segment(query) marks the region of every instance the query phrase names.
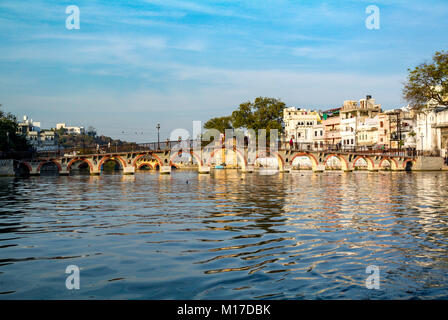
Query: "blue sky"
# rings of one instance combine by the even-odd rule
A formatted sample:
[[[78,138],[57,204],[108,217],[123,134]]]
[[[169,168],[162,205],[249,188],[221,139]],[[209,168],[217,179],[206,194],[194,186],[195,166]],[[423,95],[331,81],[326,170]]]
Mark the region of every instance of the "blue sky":
[[[61,121],[71,125],[95,126],[100,133],[131,141],[152,141],[157,138],[156,124],[160,121],[163,140],[175,128],[192,129],[192,121],[230,114],[240,103],[262,96],[281,98],[288,106],[322,109],[340,106],[344,100],[361,98],[370,93],[386,109],[402,106],[401,90],[407,68],[428,60],[436,50],[448,50],[448,2],[444,0],[422,1],[403,0],[377,1],[309,1],[263,0],[233,1],[229,0],[203,1],[186,0],[82,1],[31,1],[1,0],[0,5],[0,102],[6,109],[20,117],[25,114],[49,128]],[[368,30],[365,25],[367,5],[377,5],[380,10],[380,30]],[[66,30],[67,5],[79,6],[81,29]]]

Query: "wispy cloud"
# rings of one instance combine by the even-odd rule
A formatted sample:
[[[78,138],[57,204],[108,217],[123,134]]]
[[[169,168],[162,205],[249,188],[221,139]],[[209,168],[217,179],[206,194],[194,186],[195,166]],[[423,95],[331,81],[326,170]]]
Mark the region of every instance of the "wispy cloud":
[[[82,122],[86,114],[104,114],[87,118],[90,123],[106,131],[107,123],[117,127],[144,126],[143,122],[157,119],[164,127],[185,125],[192,119],[202,119],[228,113],[239,103],[261,95],[282,98],[287,104],[315,107],[336,106],[348,98],[356,99],[369,93],[387,108],[401,105],[401,85],[407,68],[430,57],[434,51],[446,48],[448,41],[448,4],[441,0],[431,0],[422,4],[416,0],[375,0],[381,11],[381,30],[370,31],[365,28],[365,7],[372,2],[365,0],[325,1],[292,1],[216,0],[207,2],[196,0],[75,1],[81,11],[81,29],[69,31],[65,27],[65,6],[72,3],[53,0],[36,0],[28,3],[12,0],[1,0],[0,5],[0,95],[3,103],[18,113],[35,112],[34,118],[62,121],[73,119]]]

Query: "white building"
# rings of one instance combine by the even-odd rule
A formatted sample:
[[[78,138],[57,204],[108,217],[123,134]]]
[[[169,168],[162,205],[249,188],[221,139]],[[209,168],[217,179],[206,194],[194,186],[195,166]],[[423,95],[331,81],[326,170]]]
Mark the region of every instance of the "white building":
[[[341,141],[341,145],[343,149],[348,149],[356,146],[356,144],[357,118],[356,116],[352,116],[352,117],[341,119],[340,129]]]
[[[23,121],[18,123],[18,134],[25,135],[28,141],[32,147],[38,151],[56,151],[58,148],[58,140],[57,136],[54,131],[50,130],[45,130],[41,129],[41,122],[36,122],[26,116],[23,117]]]
[[[313,141],[313,150],[323,150],[324,148],[325,143],[324,136],[324,125],[321,123],[313,126],[313,137],[312,135]]]
[[[56,126],[56,130],[62,129],[61,128],[66,130],[67,134],[84,134],[85,132],[85,128],[83,127],[67,127],[65,123],[58,123]]]
[[[314,126],[321,124],[321,117],[320,112],[313,110],[301,109],[292,108],[285,108],[283,114],[283,120],[285,124],[285,135],[287,142],[292,138],[295,143],[307,143],[312,144],[314,141]]]
[[[57,151],[58,149],[58,138],[54,131],[52,130],[42,130],[38,132],[34,131],[28,133],[27,138],[30,143],[36,150],[37,151]]]
[[[27,118],[29,117],[25,115],[24,117],[23,115],[23,121],[18,123],[18,133],[25,135],[26,135],[30,132],[39,132],[40,130],[41,124],[40,122],[36,122],[31,119]]]
[[[381,111],[381,105],[375,103],[375,99],[371,96],[367,94],[366,98],[360,99],[359,103],[354,100],[348,100],[344,101],[341,111],[341,122],[340,126],[341,142],[341,147],[344,149],[349,149],[358,146],[358,134],[359,126],[365,123],[366,119],[376,117]]]
[[[448,107],[439,106],[426,109],[417,114],[415,126],[416,149],[419,150],[429,152],[440,152],[442,156],[446,156],[448,145]]]
[[[380,144],[378,143],[379,139],[379,117],[378,115],[372,118],[366,118],[358,125],[357,130],[357,142],[358,146],[368,148],[372,147],[376,147]]]

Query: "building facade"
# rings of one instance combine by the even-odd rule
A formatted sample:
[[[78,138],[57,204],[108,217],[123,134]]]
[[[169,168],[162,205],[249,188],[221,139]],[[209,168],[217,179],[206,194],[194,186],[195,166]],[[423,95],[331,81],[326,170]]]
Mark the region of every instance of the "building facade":
[[[314,125],[313,128],[313,150],[323,150],[324,148],[325,143],[324,136],[324,127],[323,123],[319,123],[321,124]]]
[[[64,123],[58,123],[56,126],[56,130],[62,129],[66,129],[65,130],[67,134],[85,134],[85,128],[83,127],[69,127]]]
[[[374,118],[381,113],[381,105],[375,103],[375,99],[368,95],[365,99],[360,99],[359,103],[354,100],[348,100],[344,101],[341,111],[341,147],[344,149],[350,149],[358,146],[358,137],[361,137],[358,133],[359,128],[362,124],[364,132],[362,137],[367,139],[365,135],[372,135],[366,128],[372,126],[369,124],[365,126],[366,119],[370,119]],[[365,146],[365,141],[363,139],[363,146]]]
[[[18,131],[17,133],[25,136],[31,146],[37,151],[58,151],[58,137],[56,133],[52,130],[45,130],[40,128],[41,126],[40,122],[36,122],[26,116],[24,116],[22,121],[18,123]]]
[[[356,135],[357,135],[356,139],[358,147],[368,149],[373,149],[379,147],[379,117],[378,115],[372,118],[365,118],[358,126]]]
[[[321,116],[319,112],[314,110],[298,109],[292,107],[290,108],[285,108],[283,112],[283,119],[285,126],[285,134],[286,140],[290,140],[292,138],[295,143],[305,143],[312,144],[314,141],[314,126],[321,124]]]
[[[446,156],[448,147],[448,107],[438,106],[439,107],[430,108],[424,110],[416,114],[415,130],[416,149],[421,151],[430,152],[441,153],[442,156]]]
[[[324,144],[329,147],[333,147],[340,146],[341,140],[340,127],[341,123],[340,112],[340,108],[337,108],[328,110],[323,113],[323,118],[322,122],[324,129]]]

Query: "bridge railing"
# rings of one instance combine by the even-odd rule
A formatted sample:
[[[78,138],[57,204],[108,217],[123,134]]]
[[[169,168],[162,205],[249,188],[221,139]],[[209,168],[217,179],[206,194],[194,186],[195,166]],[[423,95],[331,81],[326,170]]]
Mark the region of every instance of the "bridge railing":
[[[56,157],[66,155],[76,155],[121,153],[128,152],[155,151],[162,151],[171,150],[177,146],[177,149],[186,148],[193,150],[200,147],[204,150],[211,151],[221,146],[218,142],[215,143],[207,141],[193,140],[166,141],[143,143],[133,143],[118,145],[99,145],[94,147],[76,148],[61,148],[55,151],[38,152],[35,157]],[[278,150],[289,150],[299,152],[322,152],[353,153],[369,155],[388,156],[431,156],[436,157],[440,156],[440,152],[436,151],[430,152],[406,148],[396,149],[388,149],[376,146],[342,146],[339,144],[322,144],[295,142],[291,144],[290,141],[280,140],[276,142]],[[248,147],[248,142],[244,141],[244,147]]]
[[[409,148],[386,148],[378,146],[346,146],[338,144],[321,144],[309,143],[295,142],[291,143],[288,141],[278,141],[278,150],[290,150],[299,152],[303,152],[320,151],[325,152],[352,153],[369,155],[390,156],[423,156],[421,155],[430,156],[440,156],[440,152],[424,152]]]

